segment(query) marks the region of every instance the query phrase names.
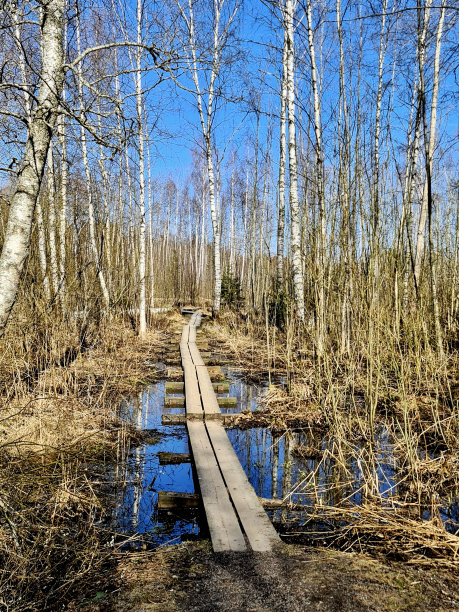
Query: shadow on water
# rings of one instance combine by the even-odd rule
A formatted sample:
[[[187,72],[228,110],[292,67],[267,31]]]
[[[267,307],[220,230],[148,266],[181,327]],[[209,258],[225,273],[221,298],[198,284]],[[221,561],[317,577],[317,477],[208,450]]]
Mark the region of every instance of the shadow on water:
[[[113,476],[117,502],[112,525],[115,530],[155,546],[207,536],[205,521],[197,509],[179,510],[158,510],[158,491],[194,493],[195,489],[192,465],[188,463],[161,466],[158,453],[190,453],[185,426],[161,425],[162,414],[182,414],[185,409],[164,407],[165,382],[161,381],[146,388],[136,396],[125,401],[120,408],[120,416],[140,430],[147,430],[147,440],[129,452],[115,467]],[[363,473],[358,447],[345,466],[339,465],[333,451],[333,441],[311,431],[297,431],[280,434],[261,427],[243,430],[235,429],[228,430],[228,436],[245,471],[258,496],[271,499],[288,499],[295,504],[301,505],[302,511],[270,510],[269,514],[275,522],[288,522],[292,520],[300,524],[307,520],[310,508],[317,505],[334,506],[346,502],[358,505],[364,501]],[[391,441],[386,430],[382,426],[377,433],[376,475],[378,494],[384,498],[396,494],[396,464]],[[256,384],[246,381],[236,370],[222,368],[230,386],[228,395],[237,398],[237,407],[221,410],[227,413],[257,409],[257,400],[267,387],[267,383]],[[458,498],[439,512],[450,532],[456,532],[459,517]],[[301,457],[297,448],[306,449]]]

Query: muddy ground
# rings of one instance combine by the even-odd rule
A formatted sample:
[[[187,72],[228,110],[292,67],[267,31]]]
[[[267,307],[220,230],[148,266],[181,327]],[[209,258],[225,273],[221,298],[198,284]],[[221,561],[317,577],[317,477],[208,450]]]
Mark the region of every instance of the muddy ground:
[[[110,595],[100,592],[84,608],[85,612],[157,612],[194,611],[198,612],[229,611],[248,611],[252,612],[285,611],[355,612],[360,611],[442,611],[459,610],[459,590],[456,578],[451,573],[376,560],[364,555],[290,545],[286,545],[276,554],[237,553],[213,554],[208,541],[183,544],[127,556],[120,561],[116,578],[117,588]]]

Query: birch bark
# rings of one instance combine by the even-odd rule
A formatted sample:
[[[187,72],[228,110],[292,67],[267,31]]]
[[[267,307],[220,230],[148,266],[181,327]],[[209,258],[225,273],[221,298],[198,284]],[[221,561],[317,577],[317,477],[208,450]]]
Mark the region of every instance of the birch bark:
[[[102,254],[98,250],[96,238],[96,233],[94,207],[91,184],[92,183],[88,157],[86,131],[82,123],[80,132],[83,157],[83,161],[85,172],[88,203],[88,212],[90,243],[90,247],[96,268],[96,272],[100,285],[105,307],[108,313],[110,298],[101,265]],[[83,93],[82,65],[80,61],[77,66],[78,84],[78,93],[80,113],[84,119],[85,116]],[[79,14],[77,12],[76,23],[76,32],[78,55],[81,56],[81,38]]]
[[[444,20],[445,16],[445,4],[443,0],[437,29],[435,54],[434,63],[433,86],[431,103],[430,124],[430,128],[428,144],[428,151],[426,152],[427,162],[432,170],[434,156],[436,133],[436,124],[439,84],[440,62],[441,44]],[[428,182],[426,177],[424,182],[422,203],[417,235],[414,270],[415,284],[419,287],[425,239],[425,229],[428,213]]]
[[[26,146],[18,175],[16,188],[12,197],[3,247],[0,259],[0,336],[3,334],[16,299],[22,270],[29,251],[31,229],[34,211],[42,180],[49,146],[59,107],[59,101],[62,93],[64,72],[63,29],[65,0],[50,0],[43,4],[43,12],[40,26],[43,52],[37,104],[32,114],[28,129]]]
[[[139,336],[144,336],[146,332],[146,234],[145,211],[145,183],[144,138],[142,108],[142,51],[140,45],[142,42],[142,0],[137,0],[137,40],[139,46],[136,52],[136,101],[138,128],[139,182],[139,210],[140,216],[139,239]]]
[[[281,104],[280,111],[279,159],[278,196],[278,212],[277,235],[277,279],[278,291],[282,288],[284,277],[283,269],[284,265],[285,218],[285,187],[286,165],[286,118],[287,96],[287,35],[284,27],[283,59],[282,60],[282,79],[280,100]]]
[[[300,322],[304,323],[305,319],[304,296],[304,284],[301,253],[300,230],[297,165],[296,140],[296,127],[294,69],[294,36],[293,31],[294,5],[292,0],[286,0],[285,7],[285,33],[287,40],[287,99],[288,121],[288,142],[289,164],[290,190],[291,230],[292,263],[293,272],[295,307],[296,313]]]
[[[309,53],[311,62],[311,77],[313,94],[314,114],[315,152],[317,172],[316,183],[317,181],[317,195],[319,214],[319,233],[317,253],[317,261],[316,265],[317,269],[318,290],[317,307],[317,350],[320,356],[323,351],[324,340],[325,316],[325,212],[324,189],[324,167],[322,143],[321,118],[321,112],[315,50],[312,26],[312,15],[311,0],[307,1],[307,28]]]

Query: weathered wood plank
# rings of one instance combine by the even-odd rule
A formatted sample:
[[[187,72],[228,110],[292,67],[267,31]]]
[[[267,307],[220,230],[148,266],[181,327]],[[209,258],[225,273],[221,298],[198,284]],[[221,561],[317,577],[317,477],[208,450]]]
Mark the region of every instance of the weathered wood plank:
[[[192,360],[195,366],[203,366],[205,365],[202,357],[195,343],[189,343],[189,349]]]
[[[173,393],[182,393],[184,390],[184,382],[180,381],[168,381],[165,385],[165,390],[166,394]],[[212,385],[215,393],[219,394],[228,393],[229,391],[229,382],[225,381],[220,382],[213,382]]]
[[[161,421],[162,425],[185,425],[188,419],[196,419],[200,420],[203,418],[197,414],[196,415],[186,414],[180,413],[182,414],[162,414]],[[232,421],[233,417],[237,417],[242,415],[244,413],[232,413],[226,414],[220,413],[216,414],[207,416],[208,419],[213,419],[223,423],[225,425]],[[254,425],[255,428],[259,425]]]
[[[184,372],[185,404],[187,414],[203,416],[203,413],[198,383],[194,366],[187,362],[184,367]]]
[[[211,380],[206,367],[204,366],[196,366],[197,377],[199,385],[204,413],[206,415],[217,414],[221,412],[212,384]]]
[[[256,494],[245,473],[222,425],[215,421],[206,421],[206,427],[224,479],[244,530],[251,546],[254,551],[267,552],[280,543],[280,539],[271,522],[265,512]]]
[[[187,421],[188,432],[200,488],[201,495],[206,514],[209,529],[211,536],[214,552],[229,551],[242,551],[246,550],[245,540],[218,465],[203,422],[193,421]]]
[[[158,457],[160,465],[175,465],[185,463],[190,463],[191,459],[191,455],[186,453],[159,452]]]
[[[188,493],[180,493],[164,491],[158,491],[158,510],[186,508],[195,508],[199,506],[200,499],[200,495]]]
[[[164,425],[185,425],[187,419],[185,414],[162,414],[161,417],[161,424]]]
[[[221,370],[221,366],[207,366],[208,371],[212,381],[224,381],[224,375]],[[183,368],[168,368],[166,371],[167,378],[172,378],[176,380],[183,380]]]
[[[188,507],[198,507],[201,500],[200,494],[194,493],[192,494],[179,492],[159,491],[159,498],[158,509],[171,509],[183,507],[186,505]],[[265,509],[274,510],[283,508],[290,510],[304,511],[306,507],[305,504],[297,503],[293,503],[288,500],[266,498],[258,497],[259,501]]]
[[[186,391],[186,382],[185,385],[185,396],[172,397],[168,394],[164,399],[164,405],[167,407],[174,407],[179,408],[187,406],[187,413],[202,414],[201,397],[198,390],[196,390],[196,394]],[[237,398],[233,397],[216,397],[215,393],[212,389],[216,403],[216,407],[212,405],[212,409],[208,408],[205,414],[210,417],[214,414],[220,414],[220,407],[235,407],[237,404]],[[194,385],[195,377],[190,375]]]

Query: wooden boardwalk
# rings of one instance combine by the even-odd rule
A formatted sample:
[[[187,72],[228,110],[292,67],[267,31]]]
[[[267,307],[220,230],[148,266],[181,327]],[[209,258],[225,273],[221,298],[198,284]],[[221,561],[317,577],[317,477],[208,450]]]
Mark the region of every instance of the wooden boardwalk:
[[[237,457],[220,419],[221,412],[209,373],[202,359],[196,344],[196,330],[201,321],[201,313],[195,312],[191,317],[190,321],[183,329],[180,344],[180,350],[184,376],[186,419],[191,451],[195,465],[200,489],[214,551],[239,551],[252,550],[262,552],[270,551],[280,543],[280,538],[266,514]]]

